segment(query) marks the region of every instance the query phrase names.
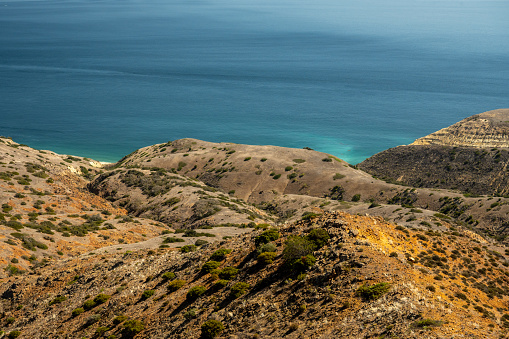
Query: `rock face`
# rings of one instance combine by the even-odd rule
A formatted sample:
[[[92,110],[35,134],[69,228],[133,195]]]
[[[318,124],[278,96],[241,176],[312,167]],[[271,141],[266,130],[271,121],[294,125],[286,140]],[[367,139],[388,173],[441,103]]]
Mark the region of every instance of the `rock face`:
[[[471,116],[455,124],[424,137],[416,140],[410,145],[437,145],[466,147],[489,148],[509,148],[509,109],[498,109]]]
[[[505,196],[509,195],[509,174],[507,166],[509,162],[509,109],[499,109],[478,114],[462,120],[455,124],[419,139],[407,146],[400,146],[379,153],[359,164],[359,168],[375,176],[388,181],[416,187],[451,189],[474,195],[494,195]]]

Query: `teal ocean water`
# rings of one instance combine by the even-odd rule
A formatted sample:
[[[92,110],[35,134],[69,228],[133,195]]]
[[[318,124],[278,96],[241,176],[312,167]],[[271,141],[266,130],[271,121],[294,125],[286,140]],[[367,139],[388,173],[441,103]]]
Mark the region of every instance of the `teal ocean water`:
[[[384,149],[407,143],[473,114],[509,106],[509,1],[442,0],[334,1],[268,0],[48,0],[42,1],[0,0],[0,134],[34,147],[90,157],[102,161],[114,161],[140,147],[185,137],[250,144],[268,144],[300,148],[307,147],[333,154],[354,164]]]

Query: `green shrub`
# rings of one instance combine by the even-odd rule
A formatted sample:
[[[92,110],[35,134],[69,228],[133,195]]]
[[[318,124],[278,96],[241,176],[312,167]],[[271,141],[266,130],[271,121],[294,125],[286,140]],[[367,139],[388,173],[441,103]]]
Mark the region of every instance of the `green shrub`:
[[[96,306],[96,302],[95,304],[94,300],[90,299],[84,302],[83,307],[85,310],[89,310],[95,307]]]
[[[166,237],[162,242],[163,244],[172,243],[181,242],[185,242],[185,240],[181,238],[175,237]]]
[[[196,245],[186,245],[182,247],[181,246],[180,251],[182,253],[187,253],[196,251],[197,247]]]
[[[168,289],[171,293],[172,292],[176,291],[183,287],[186,283],[186,281],[184,280],[177,279],[172,281],[168,284]]]
[[[226,267],[221,270],[218,273],[219,278],[226,280],[230,280],[234,278],[238,273],[239,270],[233,267]]]
[[[211,255],[210,260],[213,261],[221,261],[225,259],[227,254],[229,254],[233,251],[230,249],[226,249],[222,248],[217,250]]]
[[[195,246],[201,246],[209,243],[208,241],[201,239],[197,239],[195,243]]]
[[[15,331],[11,331],[8,335],[8,338],[11,339],[19,337],[21,334],[21,332],[17,330],[13,330]]]
[[[314,245],[315,249],[315,250],[320,248],[324,246],[330,238],[329,234],[328,233],[325,229],[321,228],[317,228],[310,231],[306,238],[309,241]]]
[[[356,202],[360,201],[361,195],[359,194],[355,194],[352,198],[352,202]]]
[[[441,326],[444,323],[441,321],[429,319],[422,319],[417,321],[412,324],[413,327],[425,328]]]
[[[171,280],[175,278],[175,274],[172,272],[166,272],[162,274],[163,281],[164,280]]]
[[[14,323],[16,319],[17,318],[15,318],[11,316],[6,318],[6,323],[9,325]]]
[[[279,239],[280,235],[280,233],[275,229],[270,229],[265,231],[261,234],[255,238],[255,242],[256,246],[260,246],[259,245],[268,243],[275,240]]]
[[[314,265],[316,261],[316,259],[312,254],[308,254],[308,255],[302,257],[294,261],[292,268],[295,272],[302,272],[306,270]]]
[[[274,252],[262,252],[264,253],[260,253],[257,258],[257,262],[263,265],[268,265],[272,263],[277,254]]]
[[[365,284],[361,285],[357,290],[357,294],[366,300],[375,300],[379,298],[389,290],[391,286],[389,283],[383,282],[384,283],[379,283],[369,286],[369,287]]]
[[[121,315],[116,316],[113,320],[113,322],[116,326],[117,325],[127,320],[128,319],[127,316],[121,314]]]
[[[317,218],[320,215],[318,214],[313,212],[309,212],[308,210],[308,212],[304,212],[301,219],[304,220],[308,220]]]
[[[53,300],[49,302],[49,305],[51,305],[63,302],[64,301],[68,298],[64,296],[58,296],[53,299]]]
[[[250,287],[250,285],[246,283],[242,282],[238,282],[232,286],[230,291],[233,298],[238,298],[247,292],[247,291]]]
[[[154,295],[155,291],[153,290],[146,290],[142,293],[141,298],[143,299],[147,299]]]
[[[97,328],[95,333],[96,333],[97,336],[101,336],[110,329],[107,327],[102,326]]]
[[[137,334],[143,330],[144,329],[144,325],[142,321],[138,320],[131,319],[126,321],[125,322],[123,326],[124,329],[123,332],[128,335],[133,336]]]
[[[72,316],[75,317],[85,312],[84,308],[77,308],[72,311]]]
[[[224,329],[224,325],[219,321],[213,319],[209,319],[201,326],[202,336],[203,338],[210,339],[217,337]]]
[[[202,266],[201,271],[203,274],[209,273],[218,268],[221,264],[220,262],[214,261],[208,261]]]
[[[110,295],[102,294],[103,293],[99,294],[92,300],[98,305],[104,303],[112,297]]]
[[[275,252],[277,251],[277,247],[276,246],[273,242],[269,242],[269,243],[264,244],[258,247],[257,249],[257,253],[260,254],[264,252]]]
[[[283,251],[283,260],[288,267],[293,268],[302,268],[302,260],[299,264],[298,261],[302,258],[312,253],[315,248],[315,245],[305,237],[297,236],[289,236],[286,242],[286,245]],[[297,263],[296,267],[293,266]]]
[[[293,169],[293,167],[291,166],[286,166],[285,169],[285,171],[289,171]]]
[[[228,280],[220,279],[222,280],[217,280],[213,285],[212,287],[214,290],[218,290],[223,288],[227,285],[229,281]]]
[[[196,308],[191,308],[184,314],[184,318],[186,318],[188,320],[195,318],[196,318],[198,311],[198,309]]]
[[[206,292],[206,288],[202,286],[195,286],[191,288],[186,295],[186,299],[190,300],[194,300]]]

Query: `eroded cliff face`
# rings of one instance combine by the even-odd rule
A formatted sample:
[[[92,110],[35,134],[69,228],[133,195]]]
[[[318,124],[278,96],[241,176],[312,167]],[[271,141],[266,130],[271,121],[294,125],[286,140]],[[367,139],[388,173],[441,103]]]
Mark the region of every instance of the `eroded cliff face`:
[[[424,137],[416,140],[410,145],[438,145],[462,147],[493,148],[509,148],[509,109],[499,109],[478,114],[462,120],[455,124]]]

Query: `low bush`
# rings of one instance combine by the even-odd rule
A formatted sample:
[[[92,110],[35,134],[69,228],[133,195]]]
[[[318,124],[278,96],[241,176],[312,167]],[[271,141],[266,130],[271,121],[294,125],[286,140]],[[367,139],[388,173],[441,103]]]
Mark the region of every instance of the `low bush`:
[[[369,287],[365,284],[361,285],[357,290],[357,294],[365,300],[375,300],[379,298],[389,290],[391,286],[389,283],[383,282],[382,283],[378,283],[370,286]]]
[[[72,311],[72,316],[75,317],[85,312],[84,308],[77,308]]]
[[[219,277],[220,278],[226,280],[230,280],[234,278],[238,273],[239,270],[233,267],[226,267],[218,271],[217,273]]]
[[[98,294],[93,300],[97,305],[104,303],[110,299],[111,297],[110,295],[104,294],[100,293],[102,294]]]
[[[232,286],[230,291],[233,298],[238,298],[247,292],[247,291],[250,287],[250,285],[246,283],[242,282],[238,282]]]
[[[221,261],[225,259],[228,253],[229,254],[233,251],[230,249],[226,249],[222,248],[217,250],[211,255],[210,260],[213,261]]]
[[[217,337],[224,329],[224,325],[219,321],[212,319],[210,319],[203,323],[201,327],[202,337],[207,339],[211,339]]]
[[[275,240],[279,239],[280,235],[280,233],[275,229],[270,229],[265,231],[261,234],[255,238],[255,242],[256,246],[260,246],[259,245],[268,243]]]
[[[154,290],[146,290],[142,293],[141,298],[143,299],[147,299],[153,296],[155,292]]]
[[[257,262],[263,265],[267,265],[271,264],[276,256],[276,253],[274,252],[262,252],[264,253],[260,253],[257,258]]]
[[[189,300],[194,300],[198,298],[198,297],[202,295],[206,292],[206,288],[202,286],[194,286],[194,287],[190,289],[186,295],[186,299]]]
[[[172,292],[176,291],[183,287],[186,283],[186,281],[184,280],[177,279],[172,281],[168,284],[168,289],[171,293]]]
[[[126,321],[125,322],[123,326],[124,330],[123,331],[126,335],[130,336],[134,336],[140,332],[144,329],[144,325],[142,321],[138,320],[131,319]]]
[[[63,302],[63,301],[67,300],[67,297],[63,296],[58,296],[53,299],[53,300],[49,302],[49,305],[51,305]]]
[[[186,245],[182,247],[181,246],[180,251],[182,253],[187,253],[196,251],[197,247],[196,245]]]
[[[202,266],[201,271],[203,274],[209,273],[218,268],[221,264],[220,262],[216,261],[208,261]]]
[[[175,274],[172,272],[166,272],[162,274],[163,281],[164,280],[171,280],[175,278]]]

